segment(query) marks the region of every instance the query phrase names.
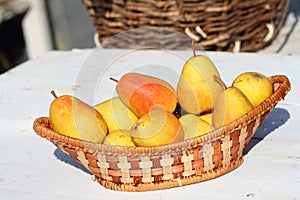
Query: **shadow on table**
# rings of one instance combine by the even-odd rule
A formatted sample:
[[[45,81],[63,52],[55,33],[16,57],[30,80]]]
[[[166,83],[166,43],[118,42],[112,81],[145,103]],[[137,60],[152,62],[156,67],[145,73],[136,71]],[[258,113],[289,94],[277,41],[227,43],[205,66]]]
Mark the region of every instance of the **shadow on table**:
[[[289,112],[285,109],[281,108],[274,108],[272,112],[269,115],[264,121],[253,136],[244,151],[244,155],[245,155],[256,145],[260,142],[268,135],[275,130],[286,123],[290,117],[290,116]]]
[[[256,145],[260,142],[268,135],[275,130],[287,122],[290,117],[290,116],[289,112],[285,109],[281,108],[274,108],[273,110],[265,120],[254,135],[250,141],[244,152],[244,156],[245,155]],[[57,148],[54,152],[55,157],[60,160],[91,175],[92,175],[90,171],[87,170],[84,166],[79,163],[74,159],[59,149]]]
[[[70,156],[59,149],[57,148],[54,152],[54,154],[57,159],[66,163],[73,166],[74,167],[83,171],[84,172],[88,173],[88,174],[92,175],[93,174],[82,165]]]

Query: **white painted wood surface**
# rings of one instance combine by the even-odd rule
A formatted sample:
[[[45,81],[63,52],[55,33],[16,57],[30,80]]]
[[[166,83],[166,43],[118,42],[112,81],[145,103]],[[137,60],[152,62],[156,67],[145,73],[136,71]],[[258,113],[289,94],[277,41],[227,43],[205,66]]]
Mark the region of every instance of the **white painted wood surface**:
[[[292,89],[284,101],[280,102],[263,124],[251,141],[246,154],[244,163],[234,171],[223,176],[209,181],[167,190],[136,193],[120,192],[108,190],[91,180],[90,176],[81,166],[65,155],[48,141],[36,135],[31,127],[36,117],[47,116],[50,103],[53,99],[50,92],[53,88],[58,95],[65,94],[75,95],[91,104],[95,104],[115,94],[114,88],[115,84],[108,80],[108,76],[119,78],[122,74],[131,70],[153,73],[175,84],[183,63],[185,58],[191,56],[191,52],[168,52],[146,51],[112,50],[87,50],[76,50],[69,52],[61,52],[53,51],[40,58],[29,61],[5,73],[0,76],[0,148],[0,200],[19,200],[17,199],[44,200],[63,199],[67,200],[98,199],[122,200],[129,199],[159,200],[168,199],[287,199],[300,199],[300,86],[300,56],[294,55],[243,53],[238,54],[215,52],[207,52],[208,56],[215,62],[226,83],[230,84],[234,77],[244,71],[259,71],[269,76],[279,74],[287,75],[291,81]],[[105,78],[99,80],[103,73]]]

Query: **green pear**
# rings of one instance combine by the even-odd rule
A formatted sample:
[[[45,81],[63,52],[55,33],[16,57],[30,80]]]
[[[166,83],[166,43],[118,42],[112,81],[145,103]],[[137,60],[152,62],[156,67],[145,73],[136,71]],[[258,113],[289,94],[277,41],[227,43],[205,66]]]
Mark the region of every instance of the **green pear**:
[[[269,79],[264,75],[260,73],[256,72],[244,72],[237,76],[234,80],[232,84],[233,87],[237,87],[238,88],[242,91],[252,104],[254,108],[255,107],[257,106],[273,94],[273,86]]]
[[[241,90],[235,87],[225,87],[225,90],[220,93],[217,99],[215,107],[213,111],[212,118],[213,126],[216,128],[226,125],[241,117],[253,109],[252,105],[245,95],[243,94]]]
[[[121,129],[121,130],[125,130],[130,131],[130,130],[133,125],[138,119],[138,117],[121,101],[119,97],[115,97],[110,99],[96,105],[94,107],[104,118],[106,122],[108,127],[108,131],[110,132]]]
[[[142,74],[138,73],[128,73],[123,75],[119,81],[112,79],[118,82],[116,89],[119,97],[126,106],[134,113],[139,117],[144,115],[149,112],[149,111],[153,106],[158,105],[162,107],[166,110],[172,113],[175,109],[177,104],[177,99],[176,92],[170,84],[165,81],[155,77]]]
[[[130,132],[134,143],[138,146],[154,146],[165,145],[176,142],[183,141],[184,135],[180,124],[178,119],[171,113],[163,109],[153,109],[143,116],[135,123]]]
[[[102,143],[104,138],[107,133],[107,125],[104,119],[100,113],[92,107],[75,97],[69,95],[65,95],[58,97],[56,95],[53,91],[52,93],[55,97],[50,106],[49,112],[51,125],[54,131],[67,136],[86,141],[98,143]]]
[[[181,74],[177,87],[177,94],[180,105],[186,112],[194,114],[198,114],[204,112],[211,111],[213,108],[216,101],[218,95],[223,89],[219,84],[215,82],[213,77],[216,76],[220,77],[219,73],[213,62],[205,55],[196,55],[195,50],[194,51],[194,56],[187,60],[184,65]]]

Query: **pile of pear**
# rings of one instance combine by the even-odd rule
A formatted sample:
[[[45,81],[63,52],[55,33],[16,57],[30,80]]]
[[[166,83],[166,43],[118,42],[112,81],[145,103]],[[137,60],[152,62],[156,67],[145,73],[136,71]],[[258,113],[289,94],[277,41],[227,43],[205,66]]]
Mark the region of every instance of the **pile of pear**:
[[[126,73],[118,80],[110,78],[118,83],[116,83],[117,96],[93,106],[90,105],[73,96],[69,95],[58,96],[53,92],[55,98],[50,105],[49,117],[51,126],[53,130],[66,136],[90,142],[111,145],[136,147],[155,146],[165,145],[190,139],[207,133],[228,124],[244,115],[260,104],[273,94],[273,86],[266,76],[257,72],[243,72],[234,79],[230,87],[227,87],[223,81],[214,63],[206,55],[196,55],[194,50],[194,55],[186,61],[182,69],[176,90],[167,82],[159,78],[139,73]]]

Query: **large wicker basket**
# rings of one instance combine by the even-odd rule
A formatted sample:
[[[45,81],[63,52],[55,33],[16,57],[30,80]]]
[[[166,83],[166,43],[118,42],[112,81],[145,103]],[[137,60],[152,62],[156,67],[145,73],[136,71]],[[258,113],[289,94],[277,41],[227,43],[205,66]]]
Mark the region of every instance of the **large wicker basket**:
[[[290,83],[287,77],[282,75],[270,77],[275,89],[274,94],[250,112],[230,124],[220,128],[205,135],[177,143],[163,146],[151,147],[130,147],[112,146],[92,143],[64,136],[53,131],[50,126],[49,118],[45,117],[37,118],[34,122],[34,129],[36,133],[50,141],[60,149],[79,162],[91,172],[99,183],[105,187],[113,190],[130,191],[143,191],[164,189],[174,187],[195,183],[215,178],[231,171],[238,167],[243,161],[243,151],[253,135],[261,124],[278,102],[284,98],[290,89]]]
[[[89,12],[92,20],[96,26],[100,41],[104,47],[117,48],[135,48],[135,42],[141,42],[145,38],[161,38],[161,31],[145,31],[140,35],[144,37],[138,37],[141,41],[133,41],[131,37],[119,39],[120,38],[111,39],[105,43],[105,39],[109,38],[114,35],[134,28],[153,27],[159,28],[160,27],[171,29],[186,34],[197,41],[206,50],[231,51],[237,52],[240,51],[256,51],[261,49],[270,44],[278,34],[285,20],[287,13],[289,4],[289,0],[192,0],[170,0],[166,1],[158,0],[82,0]],[[171,33],[164,33],[166,37],[162,40],[164,48],[183,49],[189,49],[185,41],[174,46],[175,35]]]

